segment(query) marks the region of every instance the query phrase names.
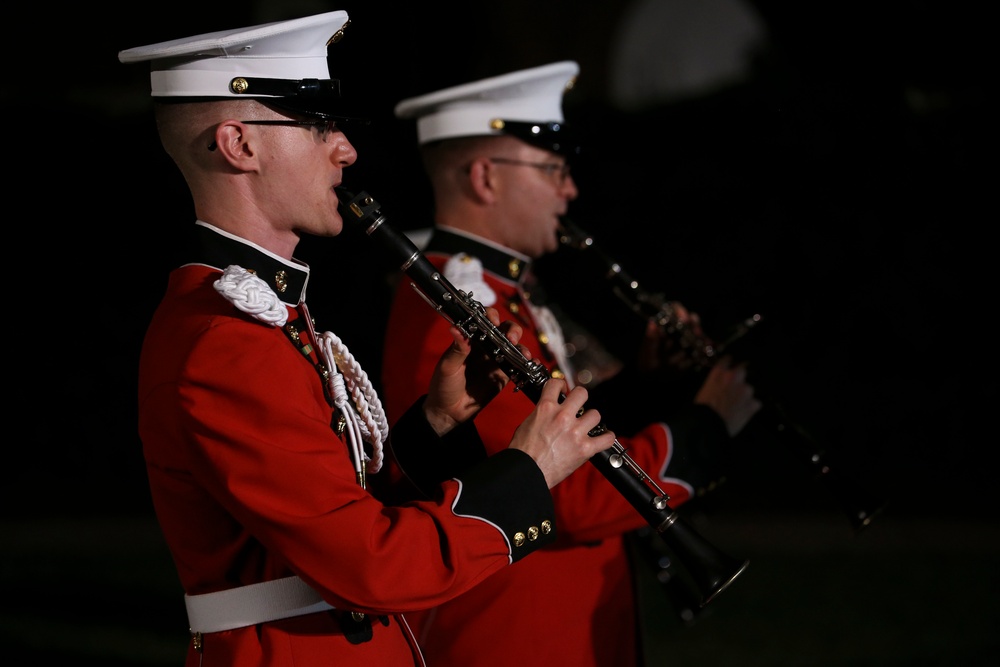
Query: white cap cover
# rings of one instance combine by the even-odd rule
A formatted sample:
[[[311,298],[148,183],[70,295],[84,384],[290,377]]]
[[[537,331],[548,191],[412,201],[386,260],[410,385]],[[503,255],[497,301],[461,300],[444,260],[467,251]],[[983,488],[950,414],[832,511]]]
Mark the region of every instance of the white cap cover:
[[[286,97],[339,98],[339,85],[320,84],[331,81],[326,51],[329,44],[339,41],[349,20],[346,11],[334,11],[307,17],[270,23],[252,27],[215,32],[119,51],[121,63],[150,62],[152,97]]]
[[[564,93],[574,86],[579,70],[578,64],[573,61],[562,61],[485,79],[402,100],[395,106],[395,115],[402,119],[413,118],[417,120],[418,143],[423,144],[442,139],[480,135],[521,134],[512,130],[511,124],[537,126],[534,133],[544,133],[560,127],[563,122],[562,102]]]

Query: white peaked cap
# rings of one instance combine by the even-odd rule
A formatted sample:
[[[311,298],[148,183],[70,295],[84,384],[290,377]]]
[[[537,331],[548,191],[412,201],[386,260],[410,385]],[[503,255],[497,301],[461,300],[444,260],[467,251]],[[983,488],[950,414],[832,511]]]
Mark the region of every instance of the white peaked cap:
[[[507,123],[524,124],[538,124],[538,132],[544,133],[546,126],[558,128],[563,122],[562,102],[564,93],[574,86],[579,70],[578,64],[573,61],[561,61],[452,87],[400,101],[395,108],[395,115],[402,119],[416,118],[418,142],[423,144],[442,139],[482,135],[518,134]]]
[[[334,11],[316,15],[244,28],[220,31],[133,48],[118,52],[121,63],[150,62],[152,97],[229,97],[294,98],[298,97],[323,98],[339,97],[339,85],[321,85],[304,92],[299,86],[303,80],[330,81],[327,47],[340,39],[349,20],[346,11]]]

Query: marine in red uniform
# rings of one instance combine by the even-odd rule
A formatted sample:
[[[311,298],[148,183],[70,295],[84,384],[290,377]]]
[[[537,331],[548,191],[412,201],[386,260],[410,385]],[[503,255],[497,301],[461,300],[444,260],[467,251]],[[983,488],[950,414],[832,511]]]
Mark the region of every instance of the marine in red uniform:
[[[547,307],[533,302],[532,260],[556,250],[558,221],[577,192],[567,165],[577,146],[566,136],[561,107],[562,95],[577,75],[577,63],[561,62],[462,85],[400,102],[395,111],[402,118],[416,118],[418,138],[435,196],[434,228],[424,254],[457,287],[525,328],[521,344],[555,376],[573,380],[572,360],[566,356],[561,326]],[[632,576],[624,535],[645,525],[644,519],[593,465],[579,469],[554,491],[560,533],[555,544],[460,596],[410,620],[419,623],[418,638],[431,664],[484,667],[493,665],[607,667],[641,664]],[[646,414],[644,426],[620,442],[678,507],[717,478],[732,429],[739,430],[759,407],[740,368],[714,368],[697,406],[661,405],[660,414]],[[392,303],[386,331],[383,382],[387,411],[392,421],[419,395],[430,377],[442,342],[447,340],[449,323],[417,295],[403,276]],[[508,387],[475,420],[488,452],[496,452],[532,407],[532,401]],[[416,453],[404,452],[403,472]],[[728,399],[731,409],[711,409]]]
[[[292,257],[301,233],[334,236],[342,229],[335,189],[357,154],[338,124],[339,86],[328,78],[327,45],[342,35],[348,16],[340,11],[232,31],[219,32],[123,51],[122,62],[150,61],[160,139],[189,184],[199,220],[190,227],[190,242],[151,321],[142,348],[138,389],[139,427],[155,511],[183,586],[192,638],[185,663],[193,667],[234,666],[424,665],[403,613],[434,606],[469,589],[556,539],[556,526],[550,488],[597,451],[585,431],[601,419],[593,410],[577,417],[587,393],[571,393],[561,405],[556,386],[505,449],[487,458],[471,421],[481,395],[466,378],[468,348],[457,335],[438,366],[438,377],[395,425],[392,438],[415,441],[445,459],[462,461],[462,474],[437,485],[433,496],[392,507],[370,493],[369,479],[381,466],[388,427],[379,397],[343,341],[329,331],[318,333],[305,303],[310,268]]]

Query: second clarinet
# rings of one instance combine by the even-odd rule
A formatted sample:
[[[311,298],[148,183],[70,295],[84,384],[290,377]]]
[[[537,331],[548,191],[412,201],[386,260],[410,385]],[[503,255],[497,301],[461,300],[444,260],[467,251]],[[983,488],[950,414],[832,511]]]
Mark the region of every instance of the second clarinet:
[[[586,254],[616,296],[641,318],[654,321],[669,337],[681,353],[681,359],[676,363],[681,370],[698,373],[707,369],[763,320],[760,314],[755,314],[741,322],[726,340],[717,343],[686,324],[677,314],[675,305],[661,294],[648,292],[616,261],[602,251],[591,236],[564,216],[560,222],[560,244]],[[765,400],[764,417],[757,417],[758,421],[770,419],[770,428],[799,455],[827,486],[842,506],[856,531],[866,528],[887,503],[886,499],[832,466],[816,439],[788,416],[780,401],[771,398]]]
[[[337,188],[341,213],[346,223],[363,224],[366,235],[378,242],[396,261],[428,303],[451,323],[460,328],[473,344],[488,353],[513,382],[516,389],[536,403],[543,387],[550,376],[544,366],[525,357],[488,318],[485,308],[469,294],[454,287],[419,250],[408,237],[387,225],[378,203],[364,191],[356,195],[343,188]],[[650,476],[630,457],[623,446],[616,440],[613,446],[589,460],[643,517],[683,564],[700,591],[702,607],[728,587],[747,567],[748,561],[730,557],[711,545],[683,520],[668,504],[669,499]],[[595,431],[607,430],[602,424]]]

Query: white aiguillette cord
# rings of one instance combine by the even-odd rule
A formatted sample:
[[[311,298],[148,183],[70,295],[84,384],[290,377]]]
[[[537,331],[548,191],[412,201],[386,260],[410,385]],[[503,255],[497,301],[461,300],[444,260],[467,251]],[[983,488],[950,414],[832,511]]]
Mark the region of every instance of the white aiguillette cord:
[[[328,372],[325,376],[328,392],[334,404],[347,421],[346,432],[359,485],[365,486],[366,472],[377,473],[383,464],[383,447],[389,432],[387,421],[381,402],[367,375],[341,340],[330,331],[317,337],[307,306],[302,302],[301,307],[313,340],[317,341]],[[214,284],[215,289],[242,311],[271,326],[283,327],[287,320],[287,307],[267,283],[254,274],[236,265],[230,265]],[[366,439],[372,446],[372,457],[367,456],[363,445]]]
[[[202,634],[230,630],[275,620],[333,609],[316,591],[295,576],[199,595],[184,595],[190,629],[195,638],[195,648],[201,653]],[[382,446],[388,435],[388,425],[379,399],[367,377],[340,339],[328,332],[316,338],[308,311],[302,303],[303,312],[314,340],[319,342],[321,354],[328,368],[327,388],[336,406],[348,421],[348,435],[359,483],[364,486],[365,464],[368,460],[362,446],[363,437],[371,437],[374,454],[369,466],[374,474],[382,465]],[[242,311],[271,326],[283,327],[287,321],[287,307],[261,278],[234,264],[228,267],[214,284],[215,289]],[[348,392],[354,400],[353,406],[348,404]],[[346,368],[346,376],[337,369]]]
[[[335,405],[347,419],[348,426],[345,430],[351,447],[358,481],[364,488],[366,472],[377,473],[381,468],[383,461],[383,446],[388,436],[389,430],[386,417],[380,400],[366,373],[357,362],[339,337],[327,330],[320,336],[313,335],[319,344],[321,353],[330,371],[327,384]],[[365,439],[371,443],[373,452],[370,459],[362,446]],[[301,304],[311,329],[312,323],[306,305]],[[349,397],[354,402],[348,406]]]

